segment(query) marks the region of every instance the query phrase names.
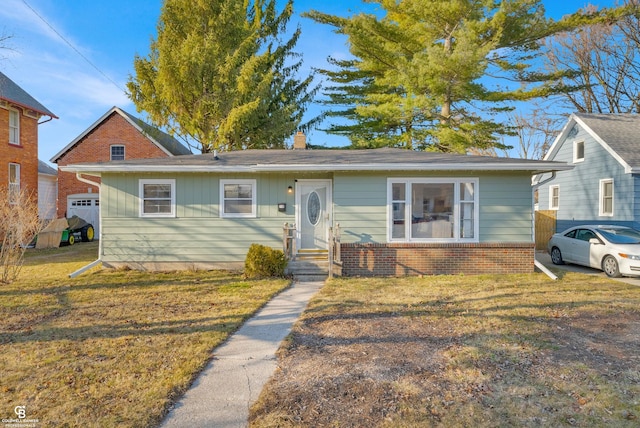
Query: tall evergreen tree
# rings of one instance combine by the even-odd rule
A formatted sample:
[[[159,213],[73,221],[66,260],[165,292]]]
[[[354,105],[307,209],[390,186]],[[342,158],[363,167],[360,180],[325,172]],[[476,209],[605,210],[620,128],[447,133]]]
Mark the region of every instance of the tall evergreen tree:
[[[281,42],[281,37],[293,12],[293,0],[288,1],[281,12],[276,9],[276,0],[165,0],[159,20],[157,40],[152,40],[149,55],[145,57],[136,56],[134,61],[135,75],[130,77],[127,87],[138,111],[146,111],[154,125],[167,128],[190,143],[195,142],[203,152],[252,148],[279,148],[284,146],[285,140],[301,127],[302,117],[316,90],[312,86],[313,74],[299,81],[296,76],[303,62],[293,50],[300,36],[299,26],[288,40]]]
[[[306,15],[318,22],[332,25],[337,32],[347,36],[354,61],[334,62],[338,70],[321,70],[334,83],[327,92],[329,106],[343,106],[342,112],[356,121],[351,125],[331,126],[329,132],[351,134],[353,146],[389,145],[409,148],[451,152],[465,152],[470,148],[505,148],[499,137],[513,135],[514,130],[500,121],[500,114],[510,110],[513,102],[527,100],[569,90],[560,79],[569,73],[563,70],[544,73],[535,68],[535,59],[540,53],[542,41],[552,34],[615,15],[606,10],[589,16],[575,15],[557,22],[546,18],[540,0],[363,0],[368,3],[378,4],[385,13],[383,17],[362,13],[346,18],[313,11]],[[496,78],[503,78],[502,83],[496,83]],[[330,111],[327,117],[338,115]]]

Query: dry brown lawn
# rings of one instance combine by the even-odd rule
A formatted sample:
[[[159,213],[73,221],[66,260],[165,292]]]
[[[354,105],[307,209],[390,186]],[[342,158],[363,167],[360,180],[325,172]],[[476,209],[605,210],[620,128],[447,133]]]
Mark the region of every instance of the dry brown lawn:
[[[289,285],[285,280],[247,281],[238,275],[227,272],[181,272],[159,273],[96,269],[71,280],[67,275],[94,260],[97,254],[97,243],[81,243],[73,246],[50,250],[29,250],[26,263],[18,282],[0,286],[0,419],[16,419],[15,406],[26,406],[26,418],[39,420],[37,427],[133,427],[156,426],[172,402],[182,394],[211,357],[211,351],[276,293]]]
[[[342,279],[330,281],[318,294],[295,327],[279,357],[280,367],[250,412],[252,427],[506,427],[554,427],[569,426],[592,427],[638,427],[640,423],[640,287],[602,278],[568,273],[560,281],[551,281],[542,274],[501,276],[444,276],[397,279]]]

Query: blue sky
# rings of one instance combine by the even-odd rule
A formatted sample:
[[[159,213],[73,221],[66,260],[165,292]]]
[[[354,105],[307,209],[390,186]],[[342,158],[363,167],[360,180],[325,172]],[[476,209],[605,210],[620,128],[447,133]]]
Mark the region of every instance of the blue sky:
[[[5,43],[11,50],[0,50],[0,70],[57,115],[59,119],[40,125],[39,157],[46,162],[115,105],[141,117],[123,91],[129,76],[133,71],[133,59],[136,54],[147,56],[150,39],[154,35],[162,0],[112,0],[108,2],[77,0],[2,0],[0,11],[0,34],[13,36]],[[302,35],[296,50],[303,54],[304,66],[303,73],[314,67],[324,67],[328,56],[343,58],[349,56],[346,39],[332,33],[331,28],[297,16],[291,26],[299,22],[302,27]],[[372,7],[357,0],[320,1],[316,0],[294,0],[295,12],[300,13],[312,9],[344,16]],[[544,0],[549,16],[556,18],[585,6],[588,2],[581,0]],[[334,146],[347,144],[346,140],[313,130],[308,137],[310,143]],[[615,0],[595,0],[591,3],[603,7],[611,6]],[[317,114],[319,108],[311,108],[310,114]]]

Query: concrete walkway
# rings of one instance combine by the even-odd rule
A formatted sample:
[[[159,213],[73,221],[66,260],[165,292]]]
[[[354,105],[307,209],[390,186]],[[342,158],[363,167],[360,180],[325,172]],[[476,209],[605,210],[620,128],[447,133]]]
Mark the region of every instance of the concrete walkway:
[[[161,426],[166,428],[189,427],[239,428],[247,426],[249,408],[258,397],[264,385],[272,375],[277,367],[276,352],[282,341],[289,333],[293,324],[298,318],[311,298],[323,285],[324,281],[298,281],[274,298],[225,342],[213,351],[213,359],[182,398],[169,413]]]

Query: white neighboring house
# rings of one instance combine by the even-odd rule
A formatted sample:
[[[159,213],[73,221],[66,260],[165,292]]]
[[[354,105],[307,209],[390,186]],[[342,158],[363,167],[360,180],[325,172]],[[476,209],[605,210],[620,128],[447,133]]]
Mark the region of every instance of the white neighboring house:
[[[58,193],[57,184],[57,170],[46,164],[46,163],[38,159],[38,214],[41,219],[46,220],[51,220],[56,218],[56,205]]]

